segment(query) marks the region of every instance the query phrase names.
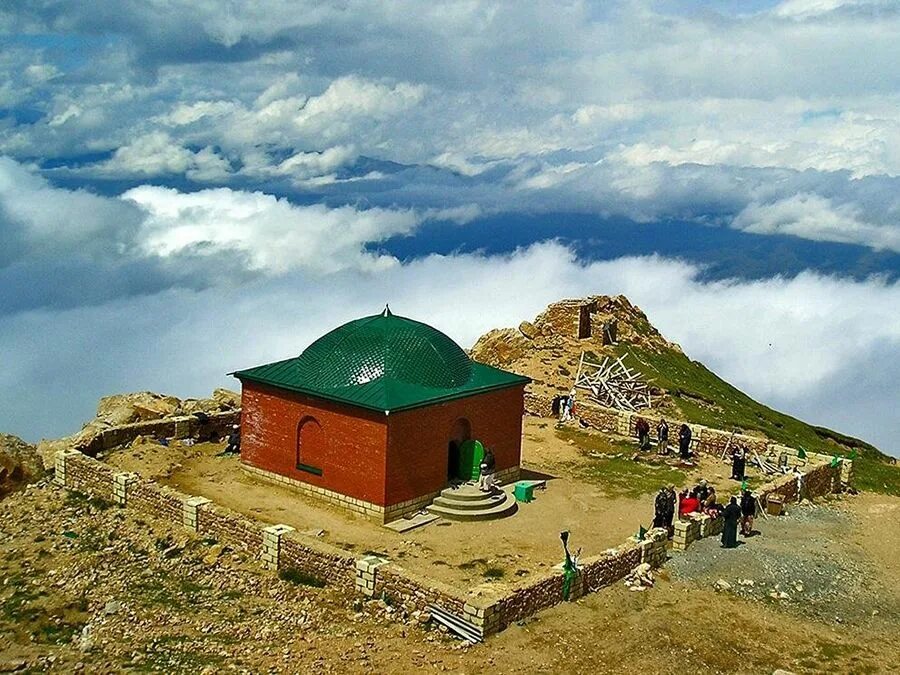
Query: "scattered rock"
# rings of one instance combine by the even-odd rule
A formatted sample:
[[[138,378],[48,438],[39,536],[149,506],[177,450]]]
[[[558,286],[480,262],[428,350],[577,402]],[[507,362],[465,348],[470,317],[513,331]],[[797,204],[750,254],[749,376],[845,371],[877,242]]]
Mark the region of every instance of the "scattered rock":
[[[113,615],[117,613],[121,610],[121,602],[114,600],[110,600],[105,604],[104,609],[104,614],[109,615]]]
[[[534,339],[540,335],[540,330],[530,322],[526,321],[520,322],[519,329],[520,333],[529,339]]]
[[[714,585],[715,590],[720,591],[727,591],[732,589],[732,585],[728,582],[723,579],[718,579]]]

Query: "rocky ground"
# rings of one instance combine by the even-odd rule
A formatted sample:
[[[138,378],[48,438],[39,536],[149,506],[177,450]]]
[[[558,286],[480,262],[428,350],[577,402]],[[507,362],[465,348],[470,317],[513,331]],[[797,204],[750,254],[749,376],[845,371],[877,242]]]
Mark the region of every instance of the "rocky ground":
[[[90,440],[107,428],[136,422],[156,420],[199,413],[213,413],[234,410],[240,408],[240,395],[232,391],[220,388],[215,390],[209,398],[196,399],[192,398],[183,399],[173,396],[150,392],[137,392],[107,396],[100,399],[95,417],[84,424],[81,430],[69,436],[51,440],[43,439],[37,446],[37,450],[47,468],[52,468],[56,452],[71,447],[78,449],[86,446]]]
[[[542,613],[506,630],[483,645],[470,648],[419,622],[415,616],[379,600],[363,602],[332,589],[292,584],[260,569],[250,552],[234,551],[117,508],[40,481],[0,502],[0,672],[365,672],[621,672],[623,663],[640,672],[771,672],[779,666],[795,672],[898,672],[900,651],[896,645],[899,571],[893,560],[900,538],[895,525],[900,502],[897,498],[864,495],[792,510],[785,518],[759,522],[761,533],[734,551],[721,551],[712,539],[699,542],[657,574],[654,587],[635,594],[622,584]],[[769,597],[776,586],[789,594],[787,599]]]
[[[45,469],[41,458],[37,452],[36,447],[15,436],[0,433],[0,500],[6,495],[39,478],[44,475]]]

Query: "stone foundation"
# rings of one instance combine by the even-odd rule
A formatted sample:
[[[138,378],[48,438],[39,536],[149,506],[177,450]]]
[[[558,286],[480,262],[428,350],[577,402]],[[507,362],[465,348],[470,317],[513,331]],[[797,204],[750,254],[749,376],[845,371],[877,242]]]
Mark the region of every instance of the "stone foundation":
[[[441,582],[414,573],[384,559],[370,556],[359,559],[343,550],[298,533],[289,525],[260,523],[203,498],[181,493],[130,473],[120,472],[75,450],[57,453],[55,482],[67,488],[82,491],[163,520],[197,534],[255,554],[267,569],[294,569],[336,587],[368,597],[386,597],[403,607],[405,611],[426,611],[434,604],[476,626],[486,636],[565,600],[566,573],[558,568],[517,584],[500,597],[483,597],[483,590],[461,591]],[[664,564],[667,554],[666,530],[652,528],[640,542],[632,538],[616,548],[579,561],[577,573],[569,582],[568,599],[572,600],[621,580],[642,561],[655,568]],[[786,476],[766,485],[757,492],[764,504],[769,494],[777,494],[786,501],[795,501],[801,496],[821,496],[840,486],[841,467],[828,464],[811,467],[799,482],[797,476]],[[722,519],[693,513],[687,520],[675,522],[674,550],[686,550],[696,539],[721,533]],[[515,471],[506,471],[507,478],[518,477]]]
[[[832,456],[805,450],[805,458],[800,457],[800,450],[772,442],[765,438],[729,432],[696,424],[687,423],[692,432],[691,448],[693,452],[706,454],[720,458],[725,450],[740,445],[757,454],[776,465],[805,470],[833,460]],[[639,418],[647,420],[654,431],[660,417],[649,410],[635,413],[608,408],[582,399],[576,399],[574,416],[588,427],[607,433],[637,438],[636,425]],[[525,397],[525,409],[527,414],[543,417],[552,417],[552,401],[550,397],[527,393]],[[839,485],[851,485],[853,478],[853,461],[842,457],[840,464]],[[670,445],[676,454],[678,429],[684,421],[668,419]]]

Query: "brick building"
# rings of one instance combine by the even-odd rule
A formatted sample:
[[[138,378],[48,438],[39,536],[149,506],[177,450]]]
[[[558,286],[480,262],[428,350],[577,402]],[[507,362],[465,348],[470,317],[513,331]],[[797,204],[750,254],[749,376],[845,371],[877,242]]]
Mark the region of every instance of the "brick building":
[[[498,477],[516,479],[520,465],[524,387],[529,379],[473,361],[451,338],[426,324],[394,315],[386,308],[382,314],[354,320],[329,332],[309,346],[301,356],[233,373],[242,384],[242,462],[248,471],[278,481],[385,522],[423,508],[454,479],[465,479],[473,468],[466,465],[468,441],[477,440],[494,452]]]

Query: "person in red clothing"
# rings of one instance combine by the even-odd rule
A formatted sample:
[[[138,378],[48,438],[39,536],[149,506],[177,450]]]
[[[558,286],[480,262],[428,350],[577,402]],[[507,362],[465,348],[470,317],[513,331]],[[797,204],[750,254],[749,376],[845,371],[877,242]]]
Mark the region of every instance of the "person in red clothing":
[[[698,512],[700,508],[700,501],[694,492],[688,494],[687,490],[683,490],[679,505],[679,517],[682,518],[691,513]]]

